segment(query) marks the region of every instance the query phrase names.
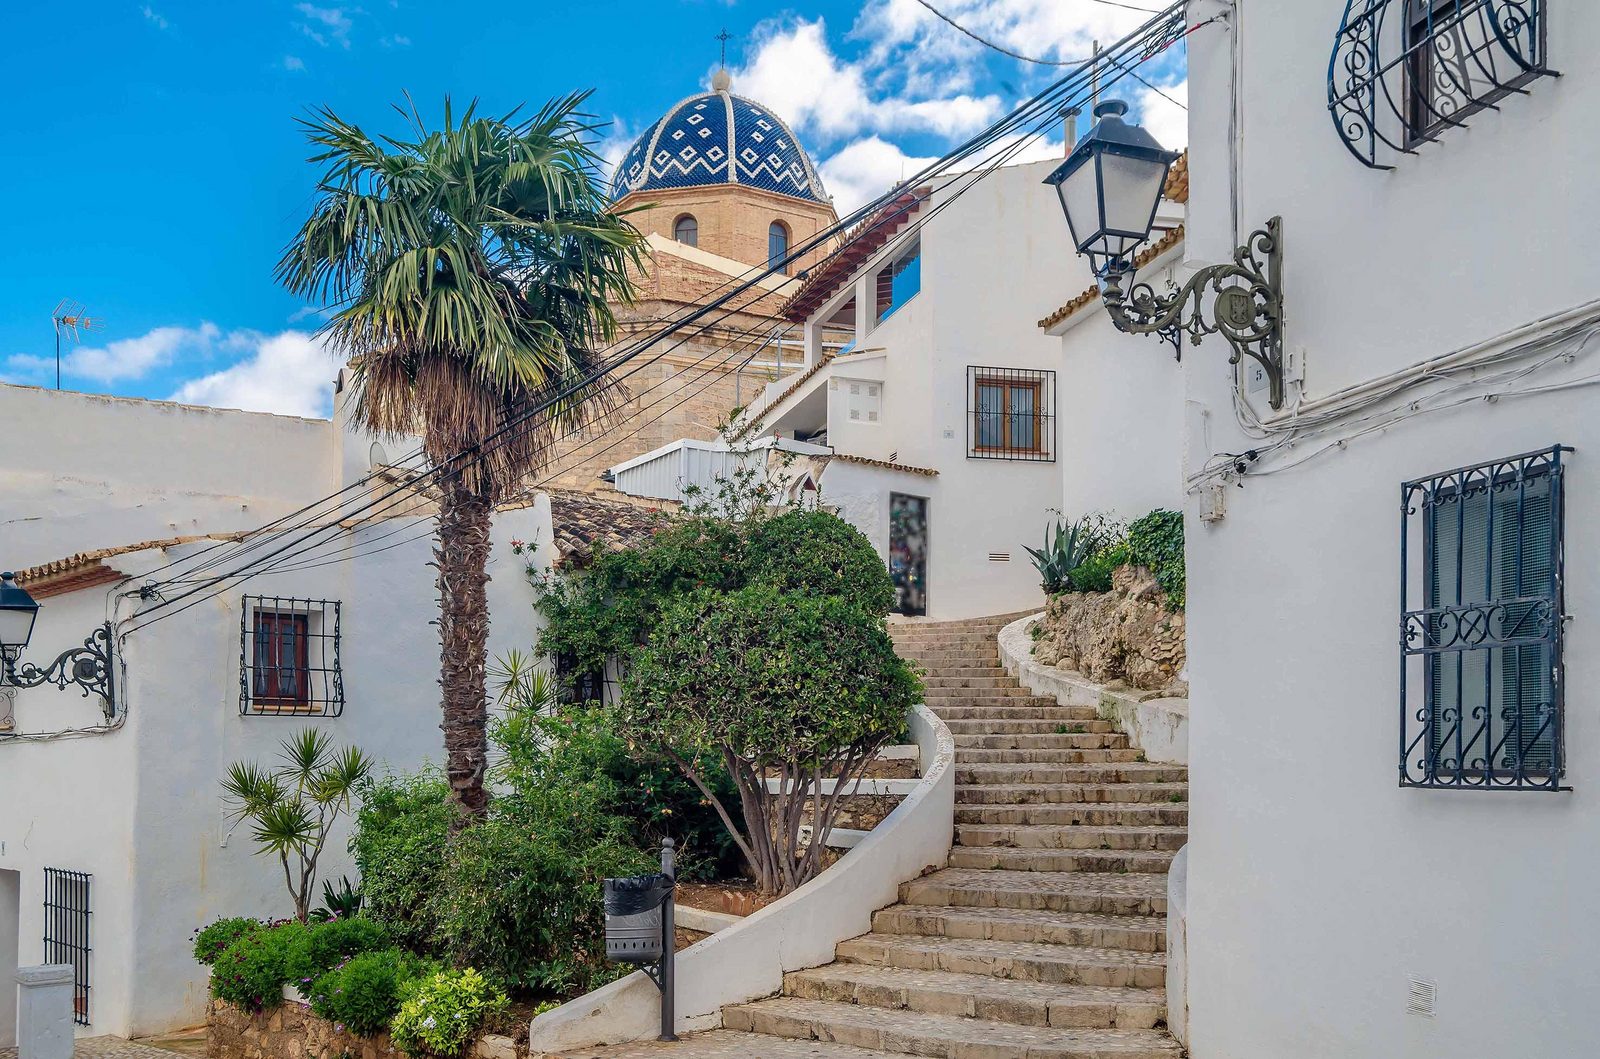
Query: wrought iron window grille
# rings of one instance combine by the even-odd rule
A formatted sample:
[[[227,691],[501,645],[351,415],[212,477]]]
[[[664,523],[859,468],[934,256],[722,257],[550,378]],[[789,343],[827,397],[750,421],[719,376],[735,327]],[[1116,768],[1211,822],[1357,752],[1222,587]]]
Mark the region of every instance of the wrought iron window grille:
[[[1328,69],[1328,109],[1341,139],[1353,155],[1369,168],[1392,169],[1385,159],[1390,152],[1413,154],[1420,144],[1434,141],[1447,129],[1465,126],[1467,118],[1514,93],[1526,93],[1526,86],[1539,77],[1560,75],[1548,66],[1546,0],[1348,0]]]
[[[92,874],[47,867],[44,871],[44,963],[49,964],[71,964],[74,974],[73,1020],[77,1025],[90,1026],[90,966],[91,946],[90,923],[91,912],[90,893]]]
[[[1055,371],[1046,370],[967,366],[967,458],[1039,462],[1055,462]]]
[[[1564,784],[1563,571],[1563,455],[1571,448],[1554,447],[1405,483],[1402,487],[1401,590],[1400,646],[1402,654],[1399,782],[1402,787],[1568,791]]]
[[[278,715],[301,717],[340,717],[345,700],[341,663],[341,604],[337,601],[275,596],[243,596],[240,631],[240,713],[247,716]]]

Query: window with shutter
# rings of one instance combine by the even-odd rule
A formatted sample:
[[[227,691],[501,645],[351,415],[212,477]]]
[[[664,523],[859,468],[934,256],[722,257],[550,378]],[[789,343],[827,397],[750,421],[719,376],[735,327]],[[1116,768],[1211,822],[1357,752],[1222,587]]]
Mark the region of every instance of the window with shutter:
[[[1405,484],[1404,497],[1406,570],[1402,599],[1403,698],[1401,783],[1407,786],[1562,789],[1562,580],[1561,575],[1562,451],[1560,447]],[[1405,676],[1420,665],[1421,702],[1406,693]],[[1406,610],[1406,590],[1420,589],[1422,608]]]

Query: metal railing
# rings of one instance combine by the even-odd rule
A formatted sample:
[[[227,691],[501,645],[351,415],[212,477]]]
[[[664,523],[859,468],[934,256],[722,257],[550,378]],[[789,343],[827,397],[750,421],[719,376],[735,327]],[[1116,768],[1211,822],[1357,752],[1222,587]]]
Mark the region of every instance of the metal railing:
[[[240,715],[279,715],[303,717],[334,717],[341,716],[345,700],[340,659],[341,633],[341,606],[338,601],[278,596],[243,596],[240,629]]]
[[[82,872],[46,867],[44,871],[44,929],[43,940],[45,964],[70,964],[74,970],[73,1019],[77,1025],[90,1026],[91,889],[92,875]]]

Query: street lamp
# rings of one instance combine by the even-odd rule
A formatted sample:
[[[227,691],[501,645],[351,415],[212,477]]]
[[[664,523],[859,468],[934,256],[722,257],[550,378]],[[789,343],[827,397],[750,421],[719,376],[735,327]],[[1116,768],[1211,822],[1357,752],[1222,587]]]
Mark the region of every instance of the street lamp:
[[[109,622],[92,632],[81,647],[69,649],[44,668],[28,663],[17,665],[22,652],[29,643],[40,605],[26,590],[17,585],[13,572],[0,573],[0,687],[30,688],[52,683],[63,691],[69,683],[81,688],[84,695],[99,694],[106,702],[108,716],[115,710],[112,642],[114,633]]]
[[[1065,161],[1045,179],[1057,191],[1077,251],[1089,257],[1107,309],[1117,329],[1128,333],[1160,335],[1178,347],[1184,334],[1196,345],[1208,334],[1220,334],[1232,346],[1231,364],[1247,356],[1260,365],[1269,381],[1271,407],[1281,408],[1285,395],[1282,340],[1281,219],[1275,217],[1235,250],[1233,261],[1200,269],[1183,286],[1158,295],[1148,283],[1135,283],[1138,248],[1149,240],[1170,168],[1180,155],[1163,148],[1144,128],[1123,120],[1129,107],[1121,100],[1108,100],[1095,108],[1096,124],[1075,146]],[[1202,303],[1209,289],[1214,303],[1208,316]]]

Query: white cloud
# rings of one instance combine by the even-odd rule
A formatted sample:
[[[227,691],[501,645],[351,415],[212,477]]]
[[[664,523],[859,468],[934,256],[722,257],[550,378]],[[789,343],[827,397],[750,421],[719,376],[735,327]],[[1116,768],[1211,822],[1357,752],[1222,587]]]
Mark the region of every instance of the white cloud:
[[[145,19],[158,29],[163,31],[169,28],[170,22],[163,16],[154,10],[149,4],[141,6],[141,12]]]
[[[141,378],[156,369],[171,363],[180,355],[210,356],[224,342],[222,333],[216,325],[205,321],[197,328],[172,326],[156,328],[138,337],[113,341],[102,346],[82,347],[64,346],[62,365],[63,375],[104,384]],[[5,366],[11,378],[38,378],[54,372],[54,358],[29,355],[14,355],[7,358]]]
[[[731,71],[735,90],[770,107],[796,129],[824,143],[872,132],[928,132],[948,136],[976,131],[997,117],[1001,106],[998,96],[944,91],[924,100],[878,89],[879,73],[868,58],[860,63],[846,62],[836,55],[827,41],[825,21],[777,20],[758,27],[754,49],[746,64]]]
[[[877,136],[872,136],[853,142],[821,163],[821,175],[828,190],[834,196],[836,209],[843,216],[881,195],[902,180],[915,174],[935,159],[908,156],[900,147]]]
[[[603,174],[608,181],[614,180],[618,167],[635,140],[638,134],[630,128],[623,119],[614,115],[608,127],[603,130],[604,134],[595,145],[595,151],[603,160]]]
[[[287,331],[271,336],[253,332],[233,332],[248,345],[248,356],[230,367],[182,384],[172,395],[173,400],[187,403],[309,417],[324,417],[331,413],[331,380],[335,372],[334,360],[319,337],[306,332]]]
[[[295,24],[303,34],[319,45],[326,47],[331,41],[346,49],[350,48],[349,34],[354,24],[343,8],[337,7],[326,8],[303,2],[296,4],[296,8],[308,21]]]
[[[282,66],[284,70],[293,72],[304,71],[305,67],[304,61],[298,57],[293,55],[285,55],[282,61]]]
[[[1173,150],[1185,149],[1188,144],[1188,115],[1185,108],[1188,102],[1188,83],[1186,78],[1172,85],[1153,82],[1160,92],[1141,84],[1133,94],[1133,104],[1140,123],[1164,146]]]
[[[379,42],[381,46],[388,48],[391,47],[405,47],[410,46],[412,42],[410,38],[404,35],[396,34],[382,37]]]

